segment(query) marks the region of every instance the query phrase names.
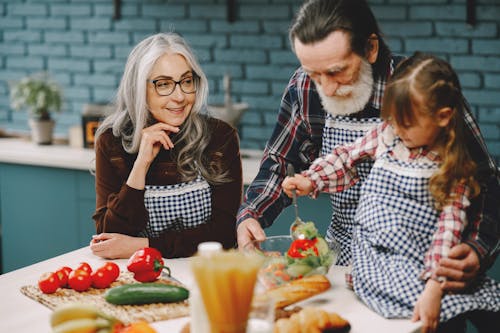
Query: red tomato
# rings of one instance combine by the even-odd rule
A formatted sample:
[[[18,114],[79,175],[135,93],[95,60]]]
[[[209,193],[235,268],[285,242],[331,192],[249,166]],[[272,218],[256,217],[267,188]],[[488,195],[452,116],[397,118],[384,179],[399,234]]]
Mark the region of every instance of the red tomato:
[[[120,273],[120,269],[118,265],[116,263],[112,262],[107,262],[99,269],[102,269],[108,272],[110,275],[112,279],[112,283],[113,282],[119,277]]]
[[[68,285],[68,278],[69,274],[72,270],[70,267],[64,266],[60,268],[55,272],[57,274],[60,281],[60,287],[67,287]]]
[[[90,288],[92,281],[90,274],[86,271],[77,269],[78,270],[74,270],[69,274],[68,281],[69,287],[74,290],[79,292],[88,290]]]
[[[53,272],[48,272],[41,275],[38,281],[38,286],[41,291],[46,294],[50,294],[56,292],[60,285],[60,282],[57,274]]]
[[[112,282],[114,281],[112,278],[111,272],[107,271],[102,267],[91,273],[92,286],[95,288],[102,289],[109,287]]]
[[[92,269],[90,265],[89,264],[85,262],[81,262],[80,265],[74,270],[81,270],[85,271],[90,274],[92,273]]]

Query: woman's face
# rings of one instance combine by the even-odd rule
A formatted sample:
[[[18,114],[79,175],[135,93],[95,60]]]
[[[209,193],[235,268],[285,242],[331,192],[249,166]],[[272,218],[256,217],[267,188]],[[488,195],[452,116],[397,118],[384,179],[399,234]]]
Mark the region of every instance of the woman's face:
[[[195,102],[196,92],[186,93],[181,89],[181,84],[185,87],[189,85],[191,81],[188,79],[194,80],[192,70],[183,56],[178,54],[173,54],[167,53],[160,57],[155,64],[148,79],[147,90],[147,104],[152,115],[158,122],[162,122],[174,126],[178,126],[182,125],[188,116]],[[177,84],[170,81],[157,81],[156,84],[161,92],[160,87],[164,87],[173,83],[174,89],[172,93],[167,96],[161,96],[151,81],[156,80],[164,80],[166,79],[178,82],[185,79],[183,83]]]

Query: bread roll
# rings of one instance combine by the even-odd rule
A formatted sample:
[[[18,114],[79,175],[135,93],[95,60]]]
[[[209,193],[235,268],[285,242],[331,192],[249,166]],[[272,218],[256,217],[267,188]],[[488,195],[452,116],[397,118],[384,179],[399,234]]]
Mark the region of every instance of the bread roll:
[[[328,279],[323,275],[313,275],[305,278],[294,280],[288,283],[267,291],[266,290],[265,295],[274,299],[276,308],[281,308],[316,295],[329,289],[331,285]]]
[[[299,312],[294,314],[288,319],[279,319],[275,324],[274,333],[313,333],[336,332],[348,332],[350,329],[350,323],[335,313],[330,313],[318,308],[309,307],[303,309]]]

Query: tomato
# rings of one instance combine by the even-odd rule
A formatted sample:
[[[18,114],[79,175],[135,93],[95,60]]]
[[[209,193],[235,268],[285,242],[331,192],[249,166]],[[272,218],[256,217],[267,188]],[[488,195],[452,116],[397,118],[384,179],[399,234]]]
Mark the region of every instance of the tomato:
[[[57,274],[60,281],[60,287],[67,287],[68,285],[68,278],[69,274],[72,270],[70,267],[64,266],[60,268],[55,272]]]
[[[81,262],[80,265],[74,270],[81,270],[85,271],[90,274],[92,273],[92,269],[90,265],[89,264],[85,262]]]
[[[304,258],[310,255],[320,256],[318,250],[316,246],[317,238],[311,240],[307,239],[297,239],[293,241],[287,253],[288,256],[292,258]]]
[[[99,269],[103,269],[109,272],[111,276],[113,282],[119,277],[120,273],[120,269],[118,265],[116,263],[112,262],[107,262]]]
[[[91,285],[92,281],[90,274],[86,271],[77,269],[72,271],[69,275],[68,279],[68,283],[70,288],[76,291],[85,291],[89,289]]]
[[[92,286],[95,288],[102,289],[109,287],[112,282],[114,281],[113,279],[112,272],[106,270],[102,267],[91,273]]]
[[[38,281],[38,286],[41,291],[46,294],[50,294],[56,292],[60,285],[60,282],[57,274],[53,272],[48,272],[41,275]]]

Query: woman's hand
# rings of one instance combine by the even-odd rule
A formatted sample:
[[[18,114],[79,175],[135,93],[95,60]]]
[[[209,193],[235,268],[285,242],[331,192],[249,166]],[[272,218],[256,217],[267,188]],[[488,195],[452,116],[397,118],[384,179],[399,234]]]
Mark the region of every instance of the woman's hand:
[[[165,123],[157,123],[153,125],[142,130],[141,141],[137,159],[137,161],[149,166],[159,152],[162,146],[166,151],[174,147],[173,143],[168,135],[173,132],[177,133],[180,128],[169,125]]]
[[[294,175],[296,176],[290,177],[286,177],[282,183],[282,187],[287,196],[292,197],[292,191],[296,191],[297,195],[302,196],[307,195],[313,191],[313,186],[311,181],[307,178],[299,174]]]
[[[161,148],[168,150],[174,147],[173,143],[169,136],[172,132],[176,133],[179,131],[179,127],[172,126],[165,123],[157,123],[142,130],[141,141],[137,158],[134,163],[133,167],[127,180],[127,185],[133,188],[141,190],[145,188],[145,181],[146,175],[152,162],[158,154]]]
[[[420,320],[422,323],[421,333],[432,333],[436,331],[439,324],[440,310],[441,301],[443,293],[439,282],[431,279],[429,279],[426,284],[425,289],[419,297],[415,305],[413,313],[412,321],[416,321]]]
[[[90,244],[90,248],[94,255],[107,259],[128,259],[132,254],[138,250],[149,246],[149,242],[148,238],[134,237],[117,233],[102,233],[97,235],[93,235]]]

